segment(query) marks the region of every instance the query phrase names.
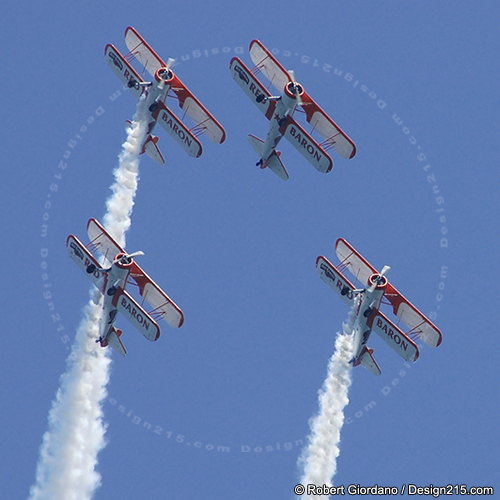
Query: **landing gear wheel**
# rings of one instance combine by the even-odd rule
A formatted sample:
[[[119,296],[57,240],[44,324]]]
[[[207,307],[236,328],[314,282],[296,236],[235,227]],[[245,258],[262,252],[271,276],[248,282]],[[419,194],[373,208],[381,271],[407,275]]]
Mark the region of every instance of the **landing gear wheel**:
[[[114,296],[117,291],[117,287],[113,286],[111,287],[107,290],[107,295],[110,296]]]
[[[347,295],[347,294],[349,290],[350,289],[346,286],[344,286],[341,291],[341,295],[343,296]]]
[[[87,266],[86,271],[89,274],[93,274],[95,272],[96,268],[97,267],[93,264],[89,264],[91,265]]]
[[[159,105],[157,102],[155,102],[149,106],[149,111],[153,113],[154,112],[158,109]]]
[[[363,314],[364,317],[367,318],[369,317],[372,312],[372,309],[370,308],[368,308]]]

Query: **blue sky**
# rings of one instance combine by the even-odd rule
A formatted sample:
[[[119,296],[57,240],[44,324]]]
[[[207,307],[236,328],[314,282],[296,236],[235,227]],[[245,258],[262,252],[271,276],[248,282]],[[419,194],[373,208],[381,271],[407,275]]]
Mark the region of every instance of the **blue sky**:
[[[161,130],[159,143],[168,164],[163,168],[143,157],[140,184],[126,248],[146,251],[140,263],[183,309],[187,320],[179,331],[163,326],[161,339],[153,345],[124,323],[128,358],[113,360],[106,413],[108,445],[98,458],[103,481],[95,499],[150,498],[293,498],[292,489],[299,476],[296,461],[306,437],[335,337],[348,311],[319,278],[313,264],[320,253],[335,261],[333,246],[337,237],[346,237],[375,267],[392,266],[388,279],[426,314],[432,314],[444,337],[439,349],[422,348],[419,361],[408,367],[376,337],[370,343],[383,372],[380,378],[356,368],[342,438],[336,484],[443,484],[496,485],[498,454],[498,375],[494,365],[497,334],[493,313],[499,308],[494,279],[498,252],[498,132],[497,117],[498,47],[496,2],[346,1],[287,2],[286,7],[259,0],[236,7],[232,1],[188,4],[152,2],[147,9],[134,2],[26,3],[4,7],[1,19],[4,177],[2,199],[3,263],[2,386],[0,489],[2,498],[25,498],[34,480],[40,440],[47,427],[47,416],[90,285],[66,255],[65,238],[71,232],[84,239],[87,218],[101,218],[120,147],[125,138],[124,123],[135,112],[134,98],[124,93],[113,102],[109,98],[121,85],[106,65],[102,52],[109,41],[125,52],[123,33],[126,26],[134,25],[163,58],[177,57],[176,73],[225,126],[228,140],[221,146],[205,140],[203,157],[192,160]],[[332,155],[336,166],[329,175],[318,174],[289,144],[279,145],[291,178],[288,183],[254,166],[256,159],[245,135],[265,136],[268,124],[231,78],[228,61],[236,54],[250,65],[247,46],[254,37],[262,41],[357,143],[358,154],[350,161]],[[58,179],[58,163],[64,159],[68,166]],[[42,266],[46,266],[47,283],[41,281]]]

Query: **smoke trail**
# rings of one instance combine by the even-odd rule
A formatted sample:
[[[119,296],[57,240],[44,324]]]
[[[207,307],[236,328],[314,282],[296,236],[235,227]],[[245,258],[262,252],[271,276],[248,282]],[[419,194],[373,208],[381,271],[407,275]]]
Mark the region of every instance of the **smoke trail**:
[[[356,298],[346,321],[343,325],[344,334],[338,334],[335,344],[335,350],[328,364],[327,376],[319,393],[319,412],[310,422],[310,432],[307,446],[299,459],[299,464],[303,469],[301,484],[330,485],[336,470],[336,461],[339,454],[340,433],[344,422],[344,415],[343,411],[348,402],[348,390],[351,384],[351,366],[349,362],[353,355],[353,333],[355,318],[355,310],[357,306]],[[305,496],[302,498],[320,498],[315,496]]]
[[[36,481],[30,490],[29,500],[89,500],[102,481],[100,475],[96,470],[97,456],[106,444],[104,435],[106,428],[101,405],[107,393],[106,388],[110,374],[110,359],[107,349],[103,349],[94,342],[99,335],[99,326],[102,314],[102,296],[94,287],[90,293],[91,299],[84,309],[84,316],[77,330],[75,341],[68,359],[66,372],[61,376],[60,385],[48,416],[48,429],[43,437],[36,474]],[[140,100],[131,126],[127,131],[127,141],[123,144],[118,166],[114,173],[115,181],[111,188],[112,193],[106,202],[105,227],[121,246],[125,246],[125,234],[131,223],[130,218],[138,183],[139,152],[145,138],[147,125],[143,101]]]

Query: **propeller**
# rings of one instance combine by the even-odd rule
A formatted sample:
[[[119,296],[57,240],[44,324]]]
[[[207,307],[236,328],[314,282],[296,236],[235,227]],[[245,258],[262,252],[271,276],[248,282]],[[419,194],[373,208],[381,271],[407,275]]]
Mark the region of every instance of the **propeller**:
[[[122,264],[128,264],[135,257],[144,255],[144,251],[137,251],[130,254],[126,254],[121,256],[113,261],[113,264],[121,263]]]
[[[384,282],[384,275],[391,269],[390,266],[385,265],[382,270],[369,288],[368,291],[373,292],[378,285]]]
[[[292,85],[293,91],[292,89],[292,93],[294,93],[296,97],[297,105],[301,106],[302,104],[302,100],[300,94],[300,89],[301,89],[300,85],[296,82],[295,77],[294,70],[288,70],[288,73],[290,77]]]
[[[170,67],[175,63],[175,59],[173,58],[168,58],[167,63],[164,70],[165,70],[163,74],[165,74],[167,78],[169,77]],[[165,82],[163,78],[161,78],[158,86],[161,90],[164,88],[165,84]]]

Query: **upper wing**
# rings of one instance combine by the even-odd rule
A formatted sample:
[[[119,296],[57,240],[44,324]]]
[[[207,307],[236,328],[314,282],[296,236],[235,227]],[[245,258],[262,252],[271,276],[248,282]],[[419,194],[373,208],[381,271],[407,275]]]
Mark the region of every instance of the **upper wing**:
[[[95,218],[90,218],[87,225],[87,230],[90,242],[88,246],[92,251],[97,250],[100,252],[107,262],[111,264],[116,256],[117,255],[124,252],[120,245],[113,239],[99,222]]]
[[[249,48],[250,56],[256,68],[262,72],[268,79],[273,86],[281,92],[282,92],[286,84],[292,81],[291,77],[287,71],[259,40],[253,40],[250,44]]]
[[[361,283],[366,284],[368,283],[368,279],[372,274],[377,273],[376,269],[370,264],[343,238],[339,238],[336,243],[336,253],[342,265],[346,267]]]
[[[276,101],[272,100],[264,100],[257,102],[256,98],[260,95],[271,96],[270,92],[268,91],[248,68],[238,57],[232,57],[230,64],[230,68],[233,78],[245,92],[253,103],[262,111],[269,120],[272,118],[276,105]]]
[[[125,29],[125,42],[131,54],[137,59],[139,63],[143,65],[148,72],[153,76],[159,68],[167,66],[166,64],[137,31],[132,27],[130,26]]]
[[[351,282],[339,271],[335,267],[325,256],[319,256],[316,261],[316,267],[322,279],[336,292],[337,292],[347,305],[351,306],[354,298],[354,294],[353,291],[355,288]]]
[[[157,117],[157,121],[171,136],[190,156],[199,157],[202,153],[202,146],[200,142],[176,115],[167,107],[161,102],[157,104],[160,105]]]
[[[440,345],[442,341],[442,335],[439,329],[402,294],[388,282],[384,296],[386,297],[392,305],[394,314],[400,318],[403,322],[411,328],[409,334],[417,336],[423,339],[429,346],[436,347]]]
[[[319,171],[323,173],[327,173],[331,171],[333,167],[333,162],[331,158],[321,146],[291,117],[288,117],[288,123],[283,134],[296,149]]]
[[[130,274],[139,287],[140,294],[147,303],[154,308],[148,312],[155,320],[163,319],[171,326],[177,328],[183,325],[184,319],[183,312],[171,298],[145,273],[139,265],[134,262]]]
[[[380,311],[378,311],[369,319],[372,321],[371,328],[382,338],[386,341],[391,348],[407,361],[415,362],[419,355],[419,351],[417,345],[407,336],[391,321]]]
[[[226,137],[225,129],[194,95],[178,77],[174,75],[173,81],[171,89],[176,95],[178,99],[180,107],[189,118],[195,122],[196,126],[192,129],[194,133],[206,133],[211,140],[215,143],[223,143]]]
[[[302,107],[306,115],[306,119],[312,126],[314,131],[317,131],[325,140],[325,144],[331,146],[341,156],[345,158],[352,158],[356,153],[356,147],[354,142],[349,137],[322,109],[304,90],[302,97]]]
[[[130,89],[136,96],[138,99],[145,88],[138,85],[135,85],[135,82],[140,83],[144,81],[118,50],[111,43],[105,46],[105,56],[108,63],[113,71]]]

